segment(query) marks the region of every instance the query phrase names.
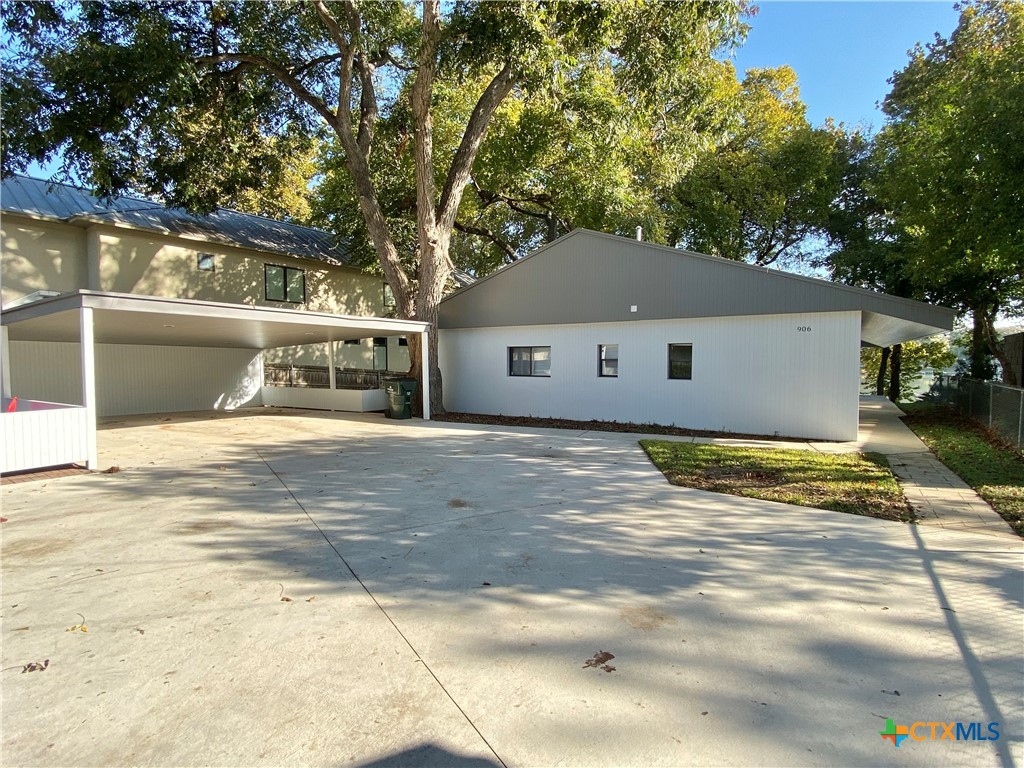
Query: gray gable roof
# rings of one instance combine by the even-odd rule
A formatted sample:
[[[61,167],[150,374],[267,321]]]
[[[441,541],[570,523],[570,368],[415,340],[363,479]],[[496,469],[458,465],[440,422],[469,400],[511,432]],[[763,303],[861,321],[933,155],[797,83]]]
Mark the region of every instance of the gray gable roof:
[[[13,176],[3,179],[0,189],[0,207],[5,212],[70,222],[110,223],[164,234],[188,237],[265,252],[311,259],[337,265],[347,264],[348,255],[345,249],[337,245],[333,236],[323,231],[222,208],[207,216],[196,216],[177,208],[167,208],[154,201],[120,196],[105,202],[83,190],[69,185],[49,182],[24,176]]]
[[[951,309],[715,257],[586,230],[575,230],[520,260],[450,295],[441,304],[439,323],[442,329],[606,322],[843,311],[862,311],[862,340],[882,347],[952,329],[956,313]]]

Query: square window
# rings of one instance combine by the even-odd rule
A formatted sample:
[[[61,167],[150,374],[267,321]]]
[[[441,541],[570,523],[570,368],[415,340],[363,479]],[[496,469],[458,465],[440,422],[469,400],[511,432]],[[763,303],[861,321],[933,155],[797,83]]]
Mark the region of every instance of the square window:
[[[401,347],[408,347],[408,339],[404,337],[399,337],[398,340],[398,346]]]
[[[605,345],[599,345],[599,377],[618,377],[618,344],[607,344]]]
[[[550,377],[551,373],[550,347],[509,347],[509,376],[542,377]]]
[[[692,344],[668,344],[668,378],[687,380],[692,379]]]
[[[208,253],[197,253],[197,267],[199,271],[206,271],[211,272],[215,271],[215,258],[214,254]]]
[[[304,270],[296,268],[265,264],[265,298],[269,301],[279,301],[293,303],[303,303],[305,299],[305,275]]]

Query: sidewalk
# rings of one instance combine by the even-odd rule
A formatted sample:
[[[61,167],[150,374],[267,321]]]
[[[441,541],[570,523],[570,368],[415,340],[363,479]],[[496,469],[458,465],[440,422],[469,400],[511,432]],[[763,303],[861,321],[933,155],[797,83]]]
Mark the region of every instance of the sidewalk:
[[[992,535],[1019,538],[1002,518],[971,488],[936,458],[919,439],[900,419],[903,412],[885,398],[867,396],[861,398],[861,428],[858,441],[863,451],[875,451],[887,454],[893,472],[899,479],[905,494],[923,524]]]

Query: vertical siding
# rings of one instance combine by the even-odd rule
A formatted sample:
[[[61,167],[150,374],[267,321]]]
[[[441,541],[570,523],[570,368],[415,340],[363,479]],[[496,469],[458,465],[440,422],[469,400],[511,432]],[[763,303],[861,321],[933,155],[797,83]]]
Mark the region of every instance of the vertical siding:
[[[98,415],[103,416],[194,410],[219,410],[258,404],[261,384],[259,353],[253,350],[159,346],[117,345],[98,344],[96,350]],[[20,342],[11,342],[12,394],[27,398],[76,404],[81,404],[80,352],[78,343]]]
[[[512,415],[670,424],[691,428],[841,440],[857,437],[860,312],[839,312],[761,316],[449,330],[441,330],[440,362],[444,379],[446,408],[457,411]],[[551,346],[551,378],[508,377],[507,348],[511,346]],[[667,348],[670,343],[693,344],[693,380],[667,379]],[[619,344],[619,378],[600,378],[597,374],[598,344]]]
[[[79,407],[73,407],[0,414],[0,423],[2,435],[0,442],[0,472],[13,472],[76,463],[84,463],[88,457],[87,433],[88,421],[86,409]]]

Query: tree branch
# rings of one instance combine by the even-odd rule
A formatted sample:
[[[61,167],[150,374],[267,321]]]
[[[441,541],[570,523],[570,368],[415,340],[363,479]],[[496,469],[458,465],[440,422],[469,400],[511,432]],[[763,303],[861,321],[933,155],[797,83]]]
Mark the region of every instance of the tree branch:
[[[303,83],[286,68],[262,56],[237,52],[220,54],[213,56],[204,56],[196,58],[196,63],[201,66],[211,66],[222,63],[232,63],[265,69],[291,90],[299,99],[309,105],[323,117],[330,126],[335,126],[338,115],[331,111],[324,100],[307,89]]]
[[[469,120],[460,145],[453,159],[440,200],[438,219],[442,227],[451,227],[454,223],[465,186],[469,183],[473,164],[483,141],[486,131],[494,112],[511,91],[515,83],[515,75],[510,64],[506,64],[487,86],[478,101]]]
[[[518,260],[518,256],[508,243],[501,239],[489,229],[472,225],[464,224],[457,221],[453,225],[456,230],[464,233],[481,237],[491,242],[497,246],[504,252],[506,263],[512,263]]]

